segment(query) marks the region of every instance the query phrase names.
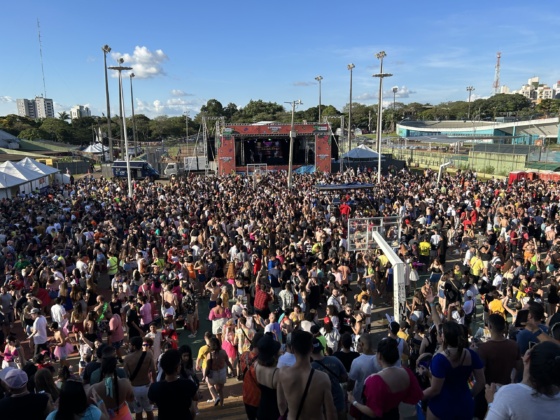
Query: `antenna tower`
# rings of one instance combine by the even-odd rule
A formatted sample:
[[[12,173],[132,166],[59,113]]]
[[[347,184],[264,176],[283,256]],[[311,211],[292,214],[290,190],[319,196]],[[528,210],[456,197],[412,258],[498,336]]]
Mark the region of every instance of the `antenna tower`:
[[[44,92],[43,93],[45,98],[47,97],[46,90],[45,76],[44,69],[43,61],[42,46],[41,38],[40,27],[39,19],[37,19],[37,23],[38,37],[40,53],[41,66],[42,74],[43,88]]]
[[[495,75],[494,77],[493,88],[494,94],[498,94],[500,89],[500,68],[501,52],[497,52],[496,57]]]

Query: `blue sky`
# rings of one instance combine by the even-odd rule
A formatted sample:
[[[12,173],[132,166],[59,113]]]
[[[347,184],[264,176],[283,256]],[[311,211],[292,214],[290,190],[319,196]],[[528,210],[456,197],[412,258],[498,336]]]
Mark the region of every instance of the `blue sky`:
[[[473,1],[380,2],[371,0],[339,1],[292,0],[276,1],[211,1],[199,2],[171,0],[151,1],[100,0],[88,3],[81,2],[21,0],[2,4],[0,87],[0,116],[17,112],[15,100],[43,94],[43,88],[37,31],[37,18],[40,22],[47,97],[54,99],[56,112],[65,111],[78,104],[89,106],[95,116],[105,112],[105,93],[102,45],[107,44],[113,48],[107,64],[114,65],[121,55],[134,70],[135,112],[150,116],[196,114],[208,99],[218,99],[225,107],[230,101],[243,108],[251,99],[281,103],[301,99],[303,110],[318,104],[319,89],[315,76],[322,75],[322,104],[331,104],[341,110],[349,101],[349,63],[353,63],[353,101],[368,104],[377,103],[378,81],[370,76],[380,70],[376,52],[385,50],[384,70],[395,75],[385,81],[385,92],[398,85],[397,101],[429,103],[467,99],[466,86],[475,86],[474,97],[486,97],[491,94],[497,50],[502,52],[501,83],[517,89],[535,75],[550,86],[560,79],[560,30],[560,12],[553,1],[543,1],[534,6],[525,1]],[[116,114],[118,106],[117,78],[110,78],[111,113]],[[125,113],[130,114],[130,79],[125,75]]]

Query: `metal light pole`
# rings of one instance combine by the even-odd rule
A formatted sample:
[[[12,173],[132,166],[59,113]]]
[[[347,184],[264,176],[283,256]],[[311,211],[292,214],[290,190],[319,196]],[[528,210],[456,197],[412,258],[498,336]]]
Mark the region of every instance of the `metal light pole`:
[[[315,81],[316,79],[319,83],[319,106],[318,110],[319,116],[319,124],[321,121],[321,89],[322,85],[321,82],[323,79],[323,77],[319,75],[320,76],[315,77]]]
[[[293,147],[294,139],[296,136],[294,125],[295,111],[295,107],[302,104],[301,99],[296,101],[288,102],[283,102],[291,104],[292,108],[291,124],[290,135],[289,154],[288,177],[288,189],[292,189],[292,177],[293,155]]]
[[[387,73],[383,73],[383,59],[387,54],[383,51],[376,54],[376,58],[380,60],[380,71],[378,74],[374,74],[373,77],[379,77],[378,110],[378,117],[376,134],[377,140],[378,165],[377,182],[379,185],[381,182],[381,145],[382,123],[382,105],[383,91],[382,93],[383,78],[392,76],[392,74]]]
[[[392,89],[393,95],[393,130],[397,129],[396,128],[395,122],[396,104],[396,93],[397,93],[399,89],[398,86],[394,86]]]
[[[135,155],[139,154],[138,153],[138,145],[136,127],[135,117],[134,110],[134,104],[133,87],[132,80],[135,76],[135,74],[134,73],[130,73],[129,77],[130,77],[131,99],[132,117],[133,139],[135,151]]]
[[[351,123],[352,115],[352,100],[353,74],[353,70],[356,66],[352,63],[351,63],[347,65],[347,67],[350,72],[350,79],[349,102],[349,108],[348,131],[348,151],[350,151],[352,147],[352,121]]]
[[[104,45],[102,48],[104,55],[104,67],[105,79],[106,101],[107,123],[108,140],[109,150],[109,158],[111,162],[114,160],[113,147],[113,143],[111,129],[111,116],[109,94],[108,82],[107,69],[107,62],[106,58],[111,49],[108,45]]]
[[[186,142],[188,142],[188,126],[189,116],[189,112],[187,111],[183,114],[185,114],[186,120]]]
[[[470,120],[471,99],[472,90],[473,91],[476,89],[472,86],[469,86],[465,89],[467,90],[469,95],[468,98],[468,115],[467,119]]]
[[[128,197],[131,198],[132,196],[132,187],[130,165],[130,159],[128,151],[128,140],[126,130],[126,124],[125,115],[124,104],[122,100],[123,94],[122,71],[132,70],[132,67],[118,66],[109,67],[109,69],[118,71],[119,87],[119,97],[121,98],[120,105],[120,109],[122,121],[122,130],[124,133],[124,146],[126,163],[127,173],[128,193]],[[118,60],[121,65],[125,61],[122,58]]]

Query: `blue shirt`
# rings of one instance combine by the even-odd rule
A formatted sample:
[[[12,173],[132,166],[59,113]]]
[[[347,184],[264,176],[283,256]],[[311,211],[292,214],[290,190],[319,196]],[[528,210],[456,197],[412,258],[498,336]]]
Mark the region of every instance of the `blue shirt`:
[[[539,343],[537,336],[537,334],[527,330],[528,329],[524,329],[519,331],[516,337],[516,339],[520,353],[523,356],[529,348],[529,343],[531,342],[535,343]],[[541,334],[545,334],[548,333],[548,328],[542,324],[538,326],[542,332]]]

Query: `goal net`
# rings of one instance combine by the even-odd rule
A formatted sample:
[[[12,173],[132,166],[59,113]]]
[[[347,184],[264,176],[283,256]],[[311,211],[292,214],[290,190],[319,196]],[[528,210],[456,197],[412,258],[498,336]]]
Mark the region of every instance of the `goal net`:
[[[267,164],[247,164],[247,177],[252,176],[255,182],[258,182],[267,175]]]

